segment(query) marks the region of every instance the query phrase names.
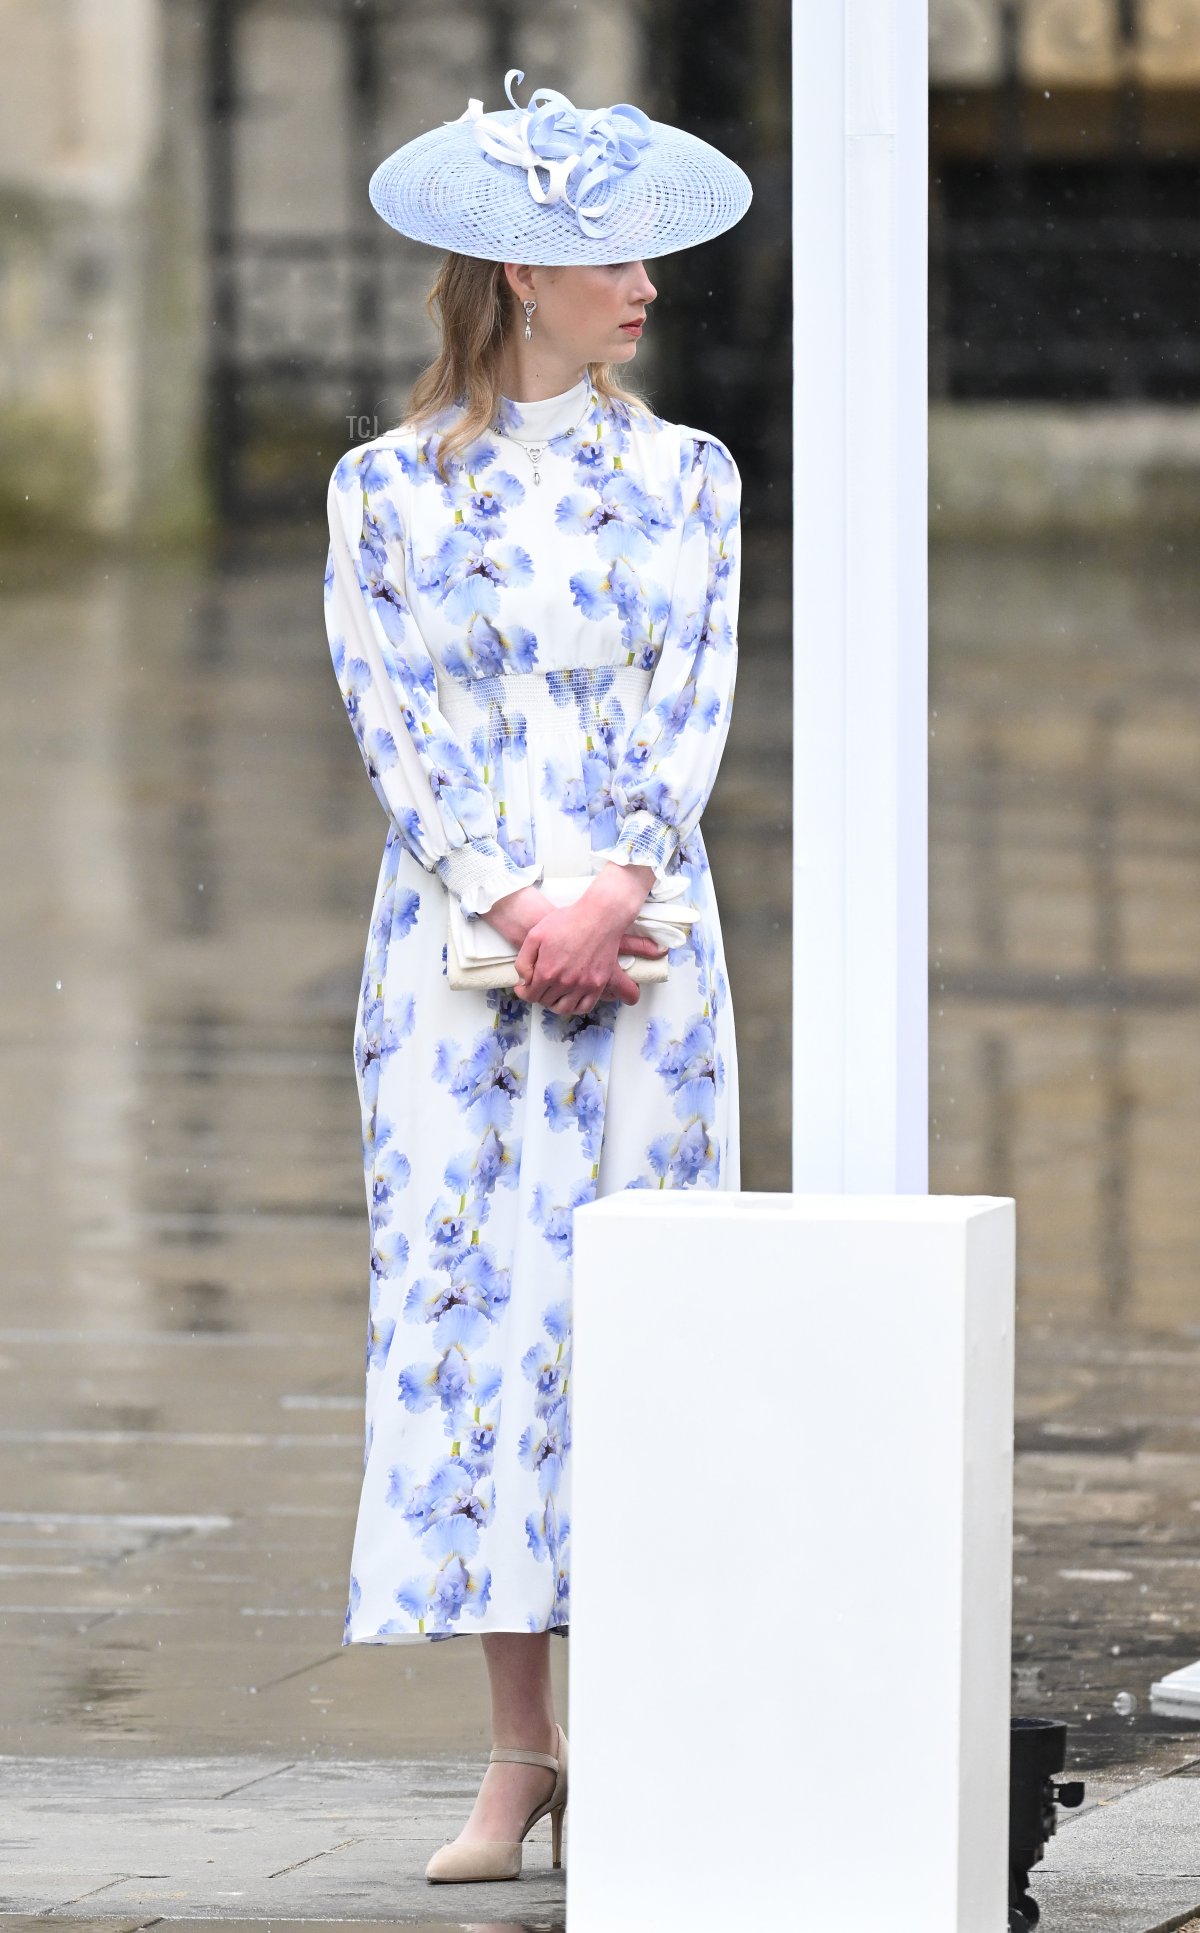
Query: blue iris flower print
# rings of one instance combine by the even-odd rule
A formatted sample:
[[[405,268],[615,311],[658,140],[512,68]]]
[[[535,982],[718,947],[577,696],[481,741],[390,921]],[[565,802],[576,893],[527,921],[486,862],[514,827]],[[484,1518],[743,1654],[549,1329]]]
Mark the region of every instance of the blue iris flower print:
[[[573,1209],[595,1198],[595,1181],[589,1176],[577,1183],[565,1203],[555,1204],[550,1201],[548,1189],[541,1183],[536,1184],[533,1191],[529,1216],[532,1223],[541,1231],[553,1250],[564,1260],[569,1260],[573,1254]]]
[[[604,475],[610,466],[609,452],[602,438],[596,436],[580,442],[572,456],[572,466],[582,481],[589,482]]]
[[[438,1340],[478,1341],[508,1302],[511,1291],[510,1270],[498,1265],[485,1247],[471,1245],[465,1252],[447,1257],[441,1265],[441,1275],[422,1279],[413,1284],[407,1294],[404,1310],[406,1320],[439,1323]],[[482,1318],[483,1326],[475,1323],[456,1325],[453,1335],[441,1326],[441,1319],[453,1309],[467,1309]]]
[[[617,1002],[601,1002],[593,1015],[561,1016],[544,1009],[542,1031],[567,1042],[568,1060],[576,1078],[571,1081],[557,1081],[547,1084],[544,1094],[545,1117],[553,1132],[561,1132],[573,1124],[577,1127],[585,1155],[592,1164],[598,1163],[603,1136],[606,1077],[612,1050],[612,1030]]]
[[[624,779],[625,807],[628,812],[646,811],[656,819],[670,823],[673,815],[680,807],[667,779],[662,773],[654,772],[650,764],[650,748],[637,748],[627,758],[622,767]],[[645,772],[647,776],[637,777],[639,768]]]
[[[582,481],[620,472],[622,461],[629,449],[628,423],[622,420],[620,406],[614,405],[611,416],[592,421],[584,430],[571,452],[570,460],[573,469]]]
[[[489,1126],[474,1149],[455,1155],[447,1165],[445,1176],[447,1184],[456,1190],[464,1207],[469,1205],[478,1223],[482,1223],[489,1213],[489,1197],[497,1184],[511,1189],[517,1185],[520,1169],[521,1141],[514,1137],[505,1138],[496,1127]]]
[[[349,716],[361,743],[363,731],[363,702],[372,690],[372,672],[368,661],[362,656],[348,653],[343,640],[339,639],[335,641],[334,661],[342,687],[344,701]]]
[[[536,1475],[541,1509],[529,1512],[525,1526],[528,1545],[534,1557],[558,1568],[568,1528],[566,1518],[560,1519],[558,1503],[565,1461],[570,1445],[569,1414],[563,1377],[563,1392],[534,1402],[538,1421],[525,1428],[518,1445],[518,1456],[521,1464]],[[540,1360],[534,1364],[534,1379],[540,1377],[542,1366]]]
[[[392,936],[398,939],[406,937],[415,927],[420,912],[420,895],[414,890],[405,891],[399,890],[393,903]]]
[[[398,589],[389,568],[386,536],[373,509],[364,509],[363,533],[359,549],[359,568],[364,592],[370,601],[381,628],[381,642],[399,646],[405,641],[410,611],[406,601]]]
[[[525,757],[528,746],[528,736],[526,720],[522,714],[516,712],[502,716],[494,704],[488,706],[482,723],[471,732],[469,741],[473,756],[481,767],[496,766],[504,755],[517,762]],[[505,813],[501,810],[498,830],[503,837]]]
[[[517,623],[503,630],[487,616],[477,612],[463,631],[450,642],[445,653],[445,668],[451,676],[480,680],[498,676],[507,671],[524,673],[534,669],[538,655],[537,639],[531,630]]]
[[[529,582],[533,575],[533,563],[527,552],[515,544],[494,544],[466,526],[459,526],[445,537],[431,559],[424,560],[417,568],[417,587],[439,602],[450,618],[467,622],[477,613],[492,615],[499,611],[499,591]]]
[[[523,421],[518,404],[512,399],[501,397],[497,407],[496,422],[499,428],[510,433],[521,434]],[[489,443],[486,447],[494,453],[498,446]]]
[[[438,1461],[425,1483],[420,1482],[406,1467],[394,1467],[388,1472],[389,1486],[385,1500],[390,1507],[399,1509],[408,1523],[423,1537],[437,1525],[457,1520],[469,1528],[458,1548],[460,1555],[470,1555],[478,1545],[478,1534],[492,1514],[494,1491],[490,1483],[480,1487],[479,1475],[472,1462],[457,1455],[451,1455]],[[473,1542],[469,1530],[475,1533]]]
[[[630,476],[617,473],[596,480],[591,489],[569,493],[556,506],[556,524],[565,535],[592,537],[598,555],[610,559],[648,556],[660,535],[669,527],[669,522],[648,492]]]
[[[373,1229],[370,1250],[370,1265],[373,1297],[376,1302],[383,1286],[400,1278],[406,1271],[410,1252],[408,1237],[402,1229],[377,1226]]]
[[[502,818],[499,829],[499,843],[514,865],[522,867],[532,865],[536,858],[536,851],[533,839],[511,829],[506,818]]]
[[[431,788],[435,799],[443,801],[457,822],[469,825],[479,806],[479,783],[477,775],[458,740],[449,732],[426,729],[424,735],[424,747],[428,765]]]
[[[606,616],[614,601],[606,572],[597,571],[580,571],[571,576],[569,584],[574,602],[587,618],[599,620]]]
[[[730,999],[699,818],[720,759],[736,668],[739,484],[731,458],[713,439],[602,399],[569,433],[549,437],[540,491],[504,436],[485,436],[435,469],[446,418],[418,434],[404,425],[339,464],[323,590],[332,661],[351,727],[389,828],[363,963],[354,1038],[370,1228],[364,1476],[345,1639],[443,1639],[471,1629],[565,1629],[570,1614],[571,1288],[576,1210],[605,1190],[729,1186],[728,1130],[734,1090]],[[498,988],[481,995],[449,988],[445,971],[446,893],[458,890],[469,917],[485,912],[510,877],[587,871],[606,852],[679,881],[700,915],[671,956],[669,978],[633,1008],[602,1000],[588,1015],[561,1017]]]
[[[662,652],[665,633],[670,613],[670,600],[664,588],[653,582],[646,583],[640,602],[622,612],[622,641],[629,654],[630,662],[641,669],[654,671]]]
[[[450,1208],[441,1202],[435,1203],[426,1218],[425,1226],[434,1253],[453,1254],[469,1244],[471,1239],[471,1230],[466,1218],[465,1204],[460,1201],[457,1208]]]
[[[612,667],[599,667],[582,678],[574,669],[557,669],[547,674],[547,688],[556,705],[564,709],[574,704],[582,727],[586,727],[601,709],[615,679]]]
[[[401,528],[397,507],[388,490],[392,480],[395,453],[383,448],[368,447],[359,452],[349,452],[339,463],[335,472],[339,489],[361,489],[379,494],[386,507],[381,525],[391,537],[400,536]]]
[[[396,1327],[394,1319],[385,1318],[377,1323],[373,1315],[368,1324],[367,1357],[368,1367],[381,1368],[385,1365]]]
[[[362,743],[369,767],[373,774],[381,775],[392,770],[399,763],[399,754],[394,736],[389,727],[375,726],[364,731]]]
[[[542,777],[542,792],[545,797],[555,803],[567,817],[586,824],[588,817],[587,793],[583,775],[571,772],[564,758],[554,757],[544,761]]]
[[[573,1069],[580,1070],[592,1061],[606,1064],[611,1055],[612,1027],[619,1003],[615,1000],[603,1003],[591,1014],[561,1016],[547,1009],[542,1014],[542,1031],[548,1036],[562,1040],[566,1044],[569,1064]]]
[[[662,737],[675,738],[686,728],[693,727],[709,731],[719,721],[722,705],[720,694],[712,687],[700,685],[695,680],[689,680],[656,712],[662,721]]]
[[[406,626],[403,637],[381,636],[377,641],[384,668],[401,701],[401,710],[408,721],[414,706],[424,715],[436,693],[436,673],[427,655],[419,646],[415,633],[411,637]],[[393,609],[404,608],[401,599],[393,591],[391,600]]]
[[[383,1002],[380,996],[368,997],[361,1010],[361,1021],[355,1036],[355,1057],[365,1102],[373,1108],[376,1103],[381,1067],[396,1053],[412,1032],[415,1021],[415,1006],[411,995],[402,996],[394,1012],[385,1016]]]
[[[435,437],[426,437],[417,442],[415,450],[409,450],[403,440],[398,441],[392,453],[402,475],[410,482],[418,486],[430,482],[439,483],[436,466],[437,450]]]
[[[522,1370],[535,1387],[535,1414],[545,1416],[558,1404],[564,1394],[570,1366],[571,1321],[569,1303],[564,1300],[544,1311],[543,1324],[548,1341],[532,1345],[522,1358]]]
[[[719,1149],[706,1122],[696,1119],[687,1123],[677,1135],[664,1135],[656,1138],[650,1145],[648,1152],[650,1165],[661,1186],[689,1187],[703,1178],[715,1187],[719,1182]]]
[[[391,1213],[394,1195],[407,1185],[411,1176],[411,1167],[407,1157],[395,1142],[391,1123],[376,1115],[375,1155],[372,1170],[371,1198],[373,1211],[378,1224],[386,1221]]]
[[[371,1213],[375,1218],[375,1226],[382,1227],[390,1218],[397,1189],[402,1189],[412,1171],[408,1165],[408,1157],[396,1148],[390,1148],[381,1159],[378,1151],[371,1172]]]
[[[451,1342],[433,1364],[409,1364],[400,1373],[397,1393],[405,1408],[418,1413],[440,1403],[445,1418],[447,1433],[456,1435],[470,1423],[472,1412],[490,1400],[500,1389],[502,1377],[501,1369],[495,1364],[473,1364],[463,1342]],[[442,1323],[472,1330],[471,1313],[457,1310],[440,1319]]]
[[[701,1015],[694,1018],[679,1038],[671,1037],[665,1021],[655,1020],[648,1023],[642,1047],[643,1056],[653,1064],[674,1095],[687,1097],[687,1111],[699,1098],[695,1091],[697,1083],[711,1082],[714,1076],[715,1031],[710,1016]]]
[[[640,615],[643,599],[642,586],[640,577],[625,557],[619,556],[611,564],[608,578],[616,608],[626,622],[636,619]]]
[[[466,1446],[466,1454],[472,1465],[481,1476],[489,1474],[494,1467],[495,1436],[499,1415],[495,1413],[490,1417],[472,1421],[463,1440]],[[498,1413],[499,1405],[497,1401],[493,1405],[493,1411]]]
[[[506,471],[491,469],[491,450],[483,467],[489,474],[481,486],[477,481],[478,471],[472,470],[470,477],[471,487],[465,497],[459,494],[455,499],[455,510],[465,527],[484,537],[503,535],[506,526],[508,511],[525,500],[525,488],[518,478]]]
[[[642,1055],[652,1064],[671,1094],[673,1109],[681,1124],[678,1131],[657,1136],[647,1150],[648,1163],[660,1186],[688,1186],[702,1180],[715,1187],[720,1181],[720,1150],[715,1136],[716,1094],[723,1081],[723,1071],[716,1053],[714,1024],[710,1015],[695,1016],[681,1036],[673,1037],[663,1021],[650,1021],[643,1039]]]
[[[361,1586],[357,1577],[351,1572],[349,1582],[348,1599],[344,1622],[342,1644],[351,1642],[351,1631],[361,1603]]]
[[[543,762],[542,785],[543,795],[556,804],[563,813],[587,833],[593,848],[607,848],[615,842],[617,831],[617,817],[610,790],[611,766],[607,752],[585,744],[578,773],[571,771],[564,758],[552,757]]]
[[[525,1073],[523,1064],[510,1058],[510,1051],[501,1035],[493,1028],[480,1034],[465,1055],[460,1053],[458,1043],[443,1039],[438,1042],[434,1058],[433,1071],[435,1079],[447,1083],[450,1092],[472,1125],[478,1128],[507,1126],[512,1121],[514,1099],[523,1092]]]
[[[451,1633],[464,1612],[482,1618],[490,1597],[491,1571],[483,1565],[472,1571],[459,1553],[451,1553],[430,1578],[410,1580],[394,1593],[395,1600],[417,1623],[418,1633],[434,1635],[447,1635]]]
[[[645,590],[637,572],[625,556],[617,556],[606,571],[577,571],[569,580],[573,600],[586,618],[601,622],[614,612],[620,620],[622,646],[627,655],[627,661],[644,669],[653,669],[662,650],[662,639],[654,635],[656,625],[664,630],[667,610],[665,593],[657,589],[651,594]]]
[[[537,1474],[539,1493],[544,1500],[552,1499],[560,1486],[567,1419],[567,1406],[565,1400],[557,1400],[541,1409],[538,1415],[544,1419],[541,1429],[536,1423],[527,1427],[520,1440],[519,1453],[521,1462]],[[527,1528],[534,1556],[545,1556],[549,1543],[546,1514],[539,1521],[531,1518]]]

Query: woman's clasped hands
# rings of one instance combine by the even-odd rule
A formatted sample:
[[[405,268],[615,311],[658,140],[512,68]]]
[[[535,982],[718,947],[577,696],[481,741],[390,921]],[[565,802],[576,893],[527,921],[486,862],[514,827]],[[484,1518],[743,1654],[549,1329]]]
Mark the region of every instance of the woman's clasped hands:
[[[653,884],[654,874],[650,867],[607,863],[580,899],[565,907],[555,907],[537,887],[526,887],[497,901],[488,911],[487,920],[512,944],[518,945],[516,995],[565,1016],[587,1013],[603,999],[616,998],[629,1005],[639,1001],[639,987],[618,963],[618,953],[658,959],[666,949],[659,943],[629,931]]]

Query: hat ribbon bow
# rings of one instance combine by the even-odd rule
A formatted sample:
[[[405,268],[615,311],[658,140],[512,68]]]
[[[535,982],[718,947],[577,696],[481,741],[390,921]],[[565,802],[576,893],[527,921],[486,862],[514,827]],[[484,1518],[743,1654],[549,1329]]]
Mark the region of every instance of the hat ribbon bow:
[[[478,146],[492,158],[525,170],[531,196],[542,206],[563,202],[571,209],[583,234],[595,237],[603,232],[595,223],[610,207],[613,196],[595,202],[595,191],[637,167],[653,138],[647,115],[627,102],[592,111],[578,109],[562,94],[546,87],[532,91],[528,105],[522,110],[514,97],[511,84],[524,81],[524,70],[512,69],[505,76],[505,92],[520,117],[514,122],[502,122],[493,114],[484,114],[482,101],[474,98],[454,123],[472,121]],[[573,196],[568,184],[577,175]]]

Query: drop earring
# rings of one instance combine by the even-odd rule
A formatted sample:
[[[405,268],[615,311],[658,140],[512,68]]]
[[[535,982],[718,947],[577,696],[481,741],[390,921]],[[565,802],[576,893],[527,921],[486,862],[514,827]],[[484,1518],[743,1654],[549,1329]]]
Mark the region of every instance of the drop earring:
[[[522,305],[525,313],[524,339],[528,341],[532,340],[532,331],[530,318],[537,307],[537,302],[533,299],[524,300]]]

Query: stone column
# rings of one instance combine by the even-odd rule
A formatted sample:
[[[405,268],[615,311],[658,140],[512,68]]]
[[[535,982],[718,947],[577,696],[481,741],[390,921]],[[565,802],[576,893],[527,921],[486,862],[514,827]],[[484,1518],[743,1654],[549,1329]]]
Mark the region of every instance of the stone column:
[[[203,510],[198,491],[198,433],[202,407],[197,232],[188,207],[186,147],[173,141],[178,125],[167,115],[169,72],[182,79],[185,65],[171,60],[173,38],[187,26],[160,0],[0,0],[0,177],[6,190],[0,282],[0,507],[10,527],[130,534],[144,540],[194,525]]]

